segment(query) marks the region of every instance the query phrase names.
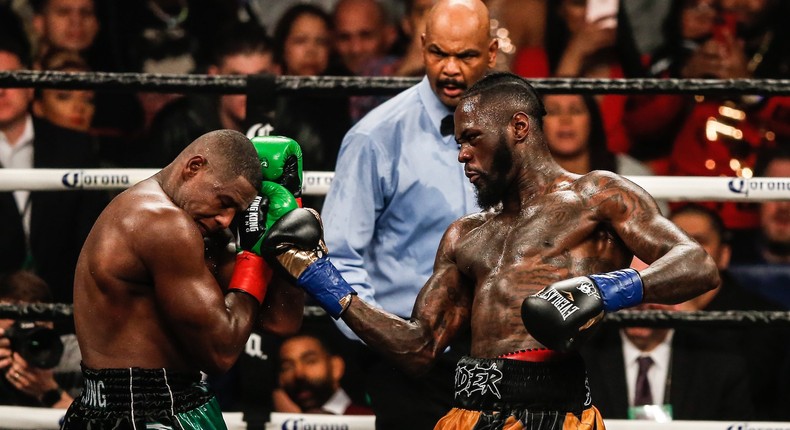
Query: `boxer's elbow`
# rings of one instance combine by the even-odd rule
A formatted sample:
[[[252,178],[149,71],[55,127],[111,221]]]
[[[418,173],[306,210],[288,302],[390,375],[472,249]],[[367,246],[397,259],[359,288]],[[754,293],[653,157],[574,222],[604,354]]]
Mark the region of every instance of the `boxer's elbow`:
[[[432,342],[423,343],[418,347],[399,351],[395,354],[397,365],[406,373],[414,377],[420,377],[429,371],[434,365],[439,356],[443,352],[443,348],[439,348],[435,343]]]
[[[414,377],[419,377],[427,373],[434,365],[438,356],[437,354],[425,353],[417,353],[419,354],[412,355],[410,360],[406,360],[402,366],[401,366],[406,373]]]
[[[687,245],[683,252],[682,259],[679,259],[680,264],[675,267],[676,273],[682,277],[683,284],[687,286],[688,297],[683,296],[683,300],[700,295],[719,287],[721,283],[719,271],[718,267],[714,259],[697,243]]]
[[[201,367],[201,370],[208,375],[221,375],[229,371],[236,361],[238,357],[238,354],[214,354],[210,357],[206,357]]]
[[[297,317],[289,318],[283,318],[272,320],[261,321],[261,327],[267,332],[279,337],[286,337],[294,335],[300,331],[302,324],[302,319],[301,314]]]
[[[721,285],[720,271],[714,259],[704,251],[703,263],[700,267],[704,269],[700,271],[703,275],[700,283],[704,289],[703,293],[717,288]]]

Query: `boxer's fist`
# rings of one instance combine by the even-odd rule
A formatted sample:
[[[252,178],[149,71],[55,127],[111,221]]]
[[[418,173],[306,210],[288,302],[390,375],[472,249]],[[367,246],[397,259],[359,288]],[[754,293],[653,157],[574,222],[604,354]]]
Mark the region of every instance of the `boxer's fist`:
[[[290,211],[299,207],[295,198],[285,187],[273,182],[263,181],[259,194],[248,208],[237,215],[236,225],[238,230],[237,235],[237,251],[249,251],[261,256],[261,248],[264,236],[278,219]]]
[[[555,283],[528,297],[523,301],[521,311],[524,324],[529,333],[537,340],[549,348],[561,351],[569,350],[580,344],[591,332],[606,312],[611,312],[641,303],[643,291],[642,281],[637,271],[632,268],[618,271],[573,278]]]
[[[329,260],[323,238],[323,228],[319,216],[314,210],[299,208],[291,211],[283,216],[270,227],[263,244],[263,251],[267,258],[276,260],[280,266],[296,280],[297,285],[302,288],[336,320],[350,304],[352,295],[357,294],[347,283]]]
[[[293,194],[297,198],[301,196],[302,183],[303,179],[302,156],[301,148],[295,140],[282,136],[259,136],[251,139],[259,157],[264,181],[271,181],[280,184]]]
[[[269,199],[268,211],[265,228],[268,233],[273,224],[277,222],[282,216],[299,207],[297,200],[291,192],[284,186],[274,182],[267,181],[263,181],[260,193]]]
[[[261,257],[263,244],[266,234],[277,221],[284,215],[298,207],[295,197],[281,185],[268,181],[264,181],[258,195],[246,210],[238,213],[236,221],[237,231],[237,252],[236,263],[228,291],[241,291],[254,297],[258,302],[262,303],[272,274],[270,268]]]
[[[266,229],[266,222],[268,214],[270,200],[268,196],[259,194],[255,198],[248,208],[243,211],[238,213],[236,222],[237,228],[237,252],[249,251],[261,256],[260,248]]]
[[[270,227],[263,244],[263,252],[267,258],[276,260],[282,268],[294,278],[298,279],[305,269],[327,254],[327,250],[323,240],[323,229],[319,218],[316,212],[310,209],[300,208],[284,215]]]

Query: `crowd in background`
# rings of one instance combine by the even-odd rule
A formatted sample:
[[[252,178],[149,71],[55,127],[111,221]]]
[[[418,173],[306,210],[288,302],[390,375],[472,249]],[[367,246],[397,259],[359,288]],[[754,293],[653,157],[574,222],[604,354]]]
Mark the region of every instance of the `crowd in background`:
[[[424,76],[421,36],[432,0],[249,0],[240,2],[177,0],[119,1],[105,0],[0,0],[0,70],[90,71],[230,75],[266,74],[306,76]],[[790,79],[790,2],[779,0],[623,0],[615,19],[587,19],[585,0],[488,0],[492,31],[500,41],[496,69],[509,70],[526,77]],[[346,132],[389,96],[318,97],[284,95],[263,108],[249,106],[245,95],[133,93],[84,90],[0,89],[0,167],[161,167],[201,134],[219,128],[291,136],[302,146],[305,171],[333,171]],[[626,175],[790,177],[790,97],[749,95],[547,95],[544,127],[551,152],[564,168],[578,175],[601,168]],[[309,321],[321,329],[318,339],[308,336],[286,342],[260,332],[232,372],[214,382],[226,410],[319,410],[331,399],[340,404],[331,413],[369,413],[363,388],[365,348],[341,335],[324,315]],[[687,310],[709,309],[790,310],[790,202],[741,203],[734,202],[700,202],[692,208],[676,202],[659,202],[663,213],[674,218],[701,214],[716,235],[704,237],[705,223],[681,226],[698,241],[713,240],[724,249],[720,266],[728,281],[756,301],[734,300],[715,308],[709,302],[686,305]],[[74,264],[84,237],[109,196],[95,192],[0,192],[0,272],[32,271],[51,288],[51,301],[70,303]],[[748,388],[755,399],[749,408],[722,407],[711,414],[731,413],[732,418],[790,419],[773,405],[790,394],[772,385],[752,355],[720,372],[749,369],[756,373]],[[642,332],[648,344],[677,341],[679,345],[698,345],[699,332]],[[759,356],[776,366],[785,385],[790,385],[787,347]],[[309,349],[316,375],[300,375],[298,346]],[[27,405],[43,400],[44,388],[28,392]],[[616,417],[625,411],[615,400],[603,416]],[[323,199],[311,196],[304,203],[321,210]],[[614,334],[608,336],[618,342],[641,334]],[[585,353],[604,348],[605,335]],[[716,419],[690,413],[689,419]],[[746,390],[737,384],[721,389]],[[715,354],[697,360],[719,360]]]

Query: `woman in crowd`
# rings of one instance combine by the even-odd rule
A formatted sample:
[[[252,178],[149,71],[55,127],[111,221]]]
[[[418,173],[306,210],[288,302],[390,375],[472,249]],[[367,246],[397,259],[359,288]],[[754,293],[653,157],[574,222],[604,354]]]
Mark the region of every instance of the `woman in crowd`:
[[[547,114],[544,118],[544,131],[549,149],[555,159],[564,169],[577,174],[585,174],[593,170],[606,170],[629,176],[652,175],[653,173],[648,167],[626,154],[615,154],[606,147],[606,138],[598,105],[593,96],[573,94],[548,94],[543,97]],[[664,214],[668,213],[668,208],[665,202],[658,202]]]
[[[284,97],[278,98],[275,116],[276,132],[293,138],[301,145],[303,152],[303,165],[305,170],[333,171],[342,139],[351,124],[347,97],[318,97],[305,95],[298,97]],[[297,4],[286,11],[278,22],[274,32],[274,48],[275,60],[279,63],[283,75],[312,76],[332,75],[333,61],[332,43],[333,31],[332,21],[327,13],[317,6],[309,4]],[[323,198],[311,198],[305,201],[305,205],[319,208]]]
[[[83,132],[89,132],[95,111],[94,96],[94,91],[84,90],[42,89],[38,87],[34,93],[34,101],[32,106],[34,115],[45,119],[59,126]],[[86,72],[91,70],[85,61],[76,53],[68,51],[50,50],[41,60],[40,66],[42,70],[51,71],[76,72]]]
[[[616,19],[606,18],[587,21],[587,0],[561,0],[548,4],[545,40],[543,47],[528,47],[520,49],[513,64],[513,72],[527,77],[633,78],[644,76],[641,59],[634,41],[630,26],[624,9],[620,7]],[[604,95],[597,98],[602,114],[608,149],[616,153],[624,153],[630,150],[631,143],[622,124],[626,96],[614,95]]]

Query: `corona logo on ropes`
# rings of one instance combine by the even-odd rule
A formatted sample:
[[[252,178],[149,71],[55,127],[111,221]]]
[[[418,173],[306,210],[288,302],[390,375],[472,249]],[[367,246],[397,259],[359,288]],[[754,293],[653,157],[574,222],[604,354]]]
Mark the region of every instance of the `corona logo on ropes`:
[[[341,423],[331,423],[309,422],[302,418],[297,418],[295,419],[289,419],[283,422],[281,426],[281,430],[349,430],[349,425]]]
[[[763,197],[769,197],[776,194],[785,195],[790,191],[790,181],[785,178],[733,178],[728,183],[728,187],[731,192],[747,197],[751,195],[756,198]]]
[[[95,188],[105,188],[109,186],[128,186],[131,182],[129,175],[121,173],[103,174],[87,174],[82,170],[68,172],[63,175],[61,181],[65,187],[74,189]]]

